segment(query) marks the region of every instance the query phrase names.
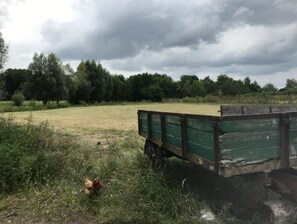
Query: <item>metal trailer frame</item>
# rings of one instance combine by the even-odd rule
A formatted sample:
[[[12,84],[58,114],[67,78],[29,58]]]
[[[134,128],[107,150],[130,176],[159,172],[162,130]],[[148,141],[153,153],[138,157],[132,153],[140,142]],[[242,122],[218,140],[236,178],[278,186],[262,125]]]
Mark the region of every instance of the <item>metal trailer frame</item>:
[[[285,169],[297,166],[297,156],[291,157],[289,156],[290,128],[290,116],[297,116],[297,112],[257,114],[222,116],[210,116],[190,114],[163,112],[140,110],[138,112],[138,133],[149,141],[153,143],[161,150],[169,151],[176,156],[194,163],[195,164],[203,167],[219,175],[226,177],[237,175],[261,172],[267,172],[274,170]],[[258,163],[241,165],[239,164],[235,164],[228,166],[222,166],[221,162],[220,143],[220,139],[221,131],[219,127],[220,122],[234,120],[243,120],[265,118],[270,118],[274,117],[278,117],[280,122],[279,124],[280,138],[279,159],[272,159]],[[200,118],[208,120],[212,122],[213,131],[214,161],[211,161],[199,156],[189,153],[187,142],[187,124],[186,120],[190,118]],[[165,117],[167,116],[174,116],[179,118],[181,130],[181,135],[182,147],[179,148],[168,143],[166,138]],[[152,115],[159,115],[161,118],[161,140],[156,141],[152,137]],[[142,122],[140,115],[143,113],[147,113],[147,118],[148,132],[146,133],[141,130]],[[221,108],[221,114],[222,112],[222,106]]]

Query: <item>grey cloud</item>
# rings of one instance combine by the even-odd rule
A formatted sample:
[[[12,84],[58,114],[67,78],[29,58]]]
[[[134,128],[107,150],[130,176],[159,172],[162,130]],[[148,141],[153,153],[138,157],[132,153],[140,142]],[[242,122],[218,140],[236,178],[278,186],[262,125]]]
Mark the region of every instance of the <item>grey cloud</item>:
[[[297,37],[297,2],[292,0],[264,0],[260,1],[256,0],[201,1],[169,1],[146,1],[126,0],[120,1],[111,0],[107,1],[79,0],[73,5],[77,12],[77,17],[75,21],[61,24],[55,21],[48,21],[44,26],[42,34],[49,47],[61,57],[69,60],[92,59],[108,61],[113,68],[129,71],[145,69],[158,70],[177,70],[181,69],[195,71],[202,67],[217,71],[224,68],[235,71],[248,68],[255,73],[266,74],[273,71],[277,72],[296,67]],[[214,45],[223,45],[221,37],[227,32],[242,26],[262,27],[269,37],[260,39],[259,42],[242,52],[238,51],[234,54],[228,53],[218,56],[222,52],[216,52],[209,48]],[[275,33],[268,31],[275,28],[277,32],[284,32],[283,38],[279,38]],[[289,24],[293,24],[291,29],[285,30],[281,28]],[[250,33],[249,35],[257,36],[257,33]]]
[[[180,46],[191,46],[196,47],[200,41],[214,41],[216,38],[216,33],[220,26],[220,19],[216,14],[212,15],[206,15],[212,11],[210,4],[203,5],[197,15],[195,10],[192,10],[191,5],[182,4],[178,1],[168,1],[164,3],[147,2],[127,1],[120,3],[113,1],[108,1],[108,3],[104,2],[100,2],[92,5],[99,14],[94,18],[78,18],[81,19],[86,19],[90,21],[89,26],[95,27],[93,31],[83,38],[83,45],[78,42],[75,49],[71,46],[65,46],[57,49],[63,56],[68,57],[76,55],[74,51],[85,52],[86,44],[90,46],[89,56],[102,59],[121,58],[135,55],[144,48],[147,48],[155,51],[159,51],[165,48]],[[54,26],[49,26],[49,24],[45,24],[43,34],[50,43],[56,43],[60,36],[59,32],[72,32],[76,28],[76,24],[54,24]],[[67,51],[68,55],[62,54]],[[52,27],[63,27],[58,29]]]

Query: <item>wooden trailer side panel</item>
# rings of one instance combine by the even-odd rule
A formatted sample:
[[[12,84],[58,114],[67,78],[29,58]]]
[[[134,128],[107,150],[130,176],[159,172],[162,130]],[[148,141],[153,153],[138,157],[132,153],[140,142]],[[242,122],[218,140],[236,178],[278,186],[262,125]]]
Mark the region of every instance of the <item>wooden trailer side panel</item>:
[[[158,114],[152,114],[151,117],[151,137],[154,141],[159,142],[161,141],[161,116]]]
[[[210,120],[197,117],[186,118],[187,143],[189,152],[190,153],[213,162],[215,161],[214,137],[214,133],[213,122]]]
[[[221,133],[220,138],[220,150],[221,164],[224,166],[243,165],[261,163],[261,162],[279,158],[280,140],[280,117],[278,113],[274,115],[264,116],[254,116],[243,118],[241,116],[237,118],[235,117],[230,118],[226,117],[223,118],[219,125]]]
[[[290,149],[289,148],[290,157],[296,157],[297,155],[297,114],[295,113],[293,114],[291,114],[290,123],[290,132],[289,130],[290,135],[289,137],[290,141],[289,145]]]
[[[182,150],[182,134],[180,117],[179,116],[169,115],[165,115],[165,129],[166,143],[171,145]]]
[[[140,111],[138,114],[138,130],[140,135],[142,135],[142,136],[147,138],[148,136],[148,113],[143,111]]]
[[[190,115],[147,111],[138,111],[139,127],[139,134],[179,156],[183,157],[195,163],[204,164],[205,161],[208,164],[212,164],[216,162],[215,148],[214,143],[214,134],[213,119]]]

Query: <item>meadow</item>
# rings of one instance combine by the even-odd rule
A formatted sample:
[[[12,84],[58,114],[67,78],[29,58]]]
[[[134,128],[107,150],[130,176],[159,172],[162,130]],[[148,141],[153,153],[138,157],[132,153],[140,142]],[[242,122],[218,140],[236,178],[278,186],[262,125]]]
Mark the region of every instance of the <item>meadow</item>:
[[[61,109],[34,111],[7,113],[4,115],[12,114],[16,121],[21,122],[25,120],[32,114],[34,121],[38,123],[42,121],[48,120],[48,122],[56,128],[74,131],[79,131],[83,130],[88,131],[92,131],[98,129],[105,129],[112,130],[110,129],[125,130],[136,129],[137,125],[137,110],[150,110],[170,112],[175,112],[208,115],[218,115],[219,108],[219,104],[202,104],[180,103],[148,103],[144,104],[141,103],[137,104],[106,105],[95,106],[77,107],[72,107]]]
[[[3,113],[0,124],[0,155],[4,162],[0,163],[1,180],[0,191],[0,223],[103,223],[205,223],[201,217],[201,210],[210,209],[216,214],[216,220],[212,223],[258,223],[264,223],[260,216],[251,206],[247,209],[237,206],[241,200],[246,200],[252,198],[261,199],[256,196],[258,189],[252,190],[253,186],[244,183],[239,179],[226,180],[221,178],[214,178],[210,174],[179,159],[170,159],[162,170],[153,171],[148,160],[143,154],[144,139],[137,135],[137,109],[152,110],[197,114],[218,115],[219,105],[215,104],[167,103],[143,103],[141,104],[103,105],[99,106],[77,107],[42,111]],[[84,193],[84,176],[92,178],[97,176],[101,179],[103,187],[101,193],[93,197],[87,197]],[[233,187],[240,183],[240,189]],[[249,209],[252,214],[247,214]]]

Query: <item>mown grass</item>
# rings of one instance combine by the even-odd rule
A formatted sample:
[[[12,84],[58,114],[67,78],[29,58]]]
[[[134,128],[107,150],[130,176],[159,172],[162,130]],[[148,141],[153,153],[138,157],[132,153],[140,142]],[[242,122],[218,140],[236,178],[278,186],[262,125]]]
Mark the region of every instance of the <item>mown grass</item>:
[[[50,124],[59,129],[64,129],[73,131],[77,133],[81,133],[98,131],[98,129],[105,130],[109,130],[114,129],[127,131],[132,129],[137,130],[137,110],[150,110],[185,113],[209,115],[218,115],[219,105],[215,104],[200,104],[178,103],[139,103],[140,104],[105,105],[82,107],[74,107],[55,110],[50,110],[26,112],[5,113],[4,116],[13,115],[16,121],[25,123],[27,118],[31,113],[37,123],[47,120]]]

